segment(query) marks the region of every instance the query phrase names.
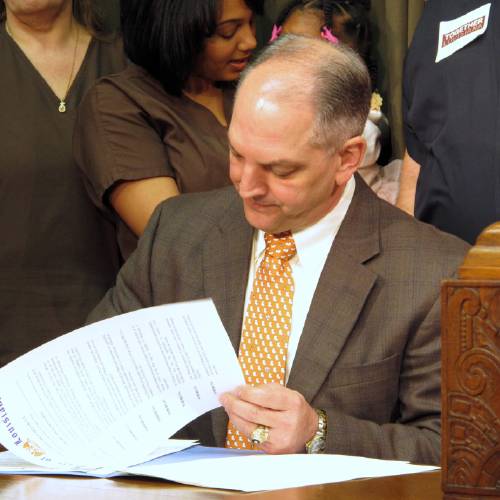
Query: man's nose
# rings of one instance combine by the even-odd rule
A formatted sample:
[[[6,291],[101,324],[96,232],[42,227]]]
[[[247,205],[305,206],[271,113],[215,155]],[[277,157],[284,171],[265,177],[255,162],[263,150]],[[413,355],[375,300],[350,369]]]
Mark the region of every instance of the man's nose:
[[[262,196],[266,192],[265,182],[262,175],[259,171],[259,168],[254,166],[247,165],[242,168],[238,189],[239,193],[242,198],[248,198]]]

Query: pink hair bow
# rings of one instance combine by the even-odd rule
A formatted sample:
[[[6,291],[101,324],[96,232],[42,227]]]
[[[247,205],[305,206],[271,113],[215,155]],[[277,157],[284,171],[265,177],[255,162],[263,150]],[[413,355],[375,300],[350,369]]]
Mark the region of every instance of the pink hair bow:
[[[282,31],[282,27],[281,26],[273,25],[273,27],[271,37],[269,41],[269,43],[271,43],[278,39]]]
[[[326,40],[334,44],[338,44],[339,43],[339,39],[335,36],[327,26],[323,26],[323,27],[321,31],[321,37]]]

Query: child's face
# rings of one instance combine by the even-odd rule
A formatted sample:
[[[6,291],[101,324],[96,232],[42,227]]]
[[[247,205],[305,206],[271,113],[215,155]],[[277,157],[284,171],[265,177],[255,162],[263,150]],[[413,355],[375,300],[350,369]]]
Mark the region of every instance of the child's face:
[[[324,24],[324,19],[322,11],[311,9],[305,9],[301,10],[297,9],[287,18],[283,24],[283,33],[320,37],[321,31]],[[358,47],[355,39],[347,34],[345,28],[345,23],[348,19],[348,16],[335,15],[332,20],[333,28],[332,33],[343,43],[347,45],[354,50],[358,51]]]

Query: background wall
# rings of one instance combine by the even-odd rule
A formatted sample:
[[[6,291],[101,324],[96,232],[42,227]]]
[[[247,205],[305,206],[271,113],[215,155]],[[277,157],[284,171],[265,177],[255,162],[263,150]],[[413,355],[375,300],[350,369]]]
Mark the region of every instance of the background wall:
[[[424,5],[424,0],[372,0],[372,16],[374,29],[376,53],[379,66],[379,88],[385,99],[384,110],[388,117],[391,128],[392,136],[393,156],[401,158],[405,149],[403,136],[402,119],[402,78],[404,59],[405,55]]]

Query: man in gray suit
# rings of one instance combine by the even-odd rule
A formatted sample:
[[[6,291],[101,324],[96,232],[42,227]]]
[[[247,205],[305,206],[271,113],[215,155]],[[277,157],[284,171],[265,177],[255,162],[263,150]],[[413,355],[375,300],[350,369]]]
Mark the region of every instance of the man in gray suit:
[[[283,37],[260,56],[240,82],[229,132],[231,188],[200,194],[184,195],[163,203],[156,211],[137,249],[122,269],[116,284],[89,318],[93,321],[151,305],[212,297],[236,351],[239,346],[252,284],[264,251],[264,233],[292,233],[298,253],[289,261],[295,287],[284,384],[249,385],[221,397],[222,407],[195,420],[178,435],[198,439],[205,445],[224,446],[229,419],[242,436],[253,436],[267,453],[315,452],[320,451],[438,464],[440,443],[440,368],[439,305],[440,279],[452,276],[468,248],[463,242],[419,222],[377,198],[355,173],[366,149],[361,135],[369,108],[370,82],[365,66],[351,50],[317,40],[300,37]]]

